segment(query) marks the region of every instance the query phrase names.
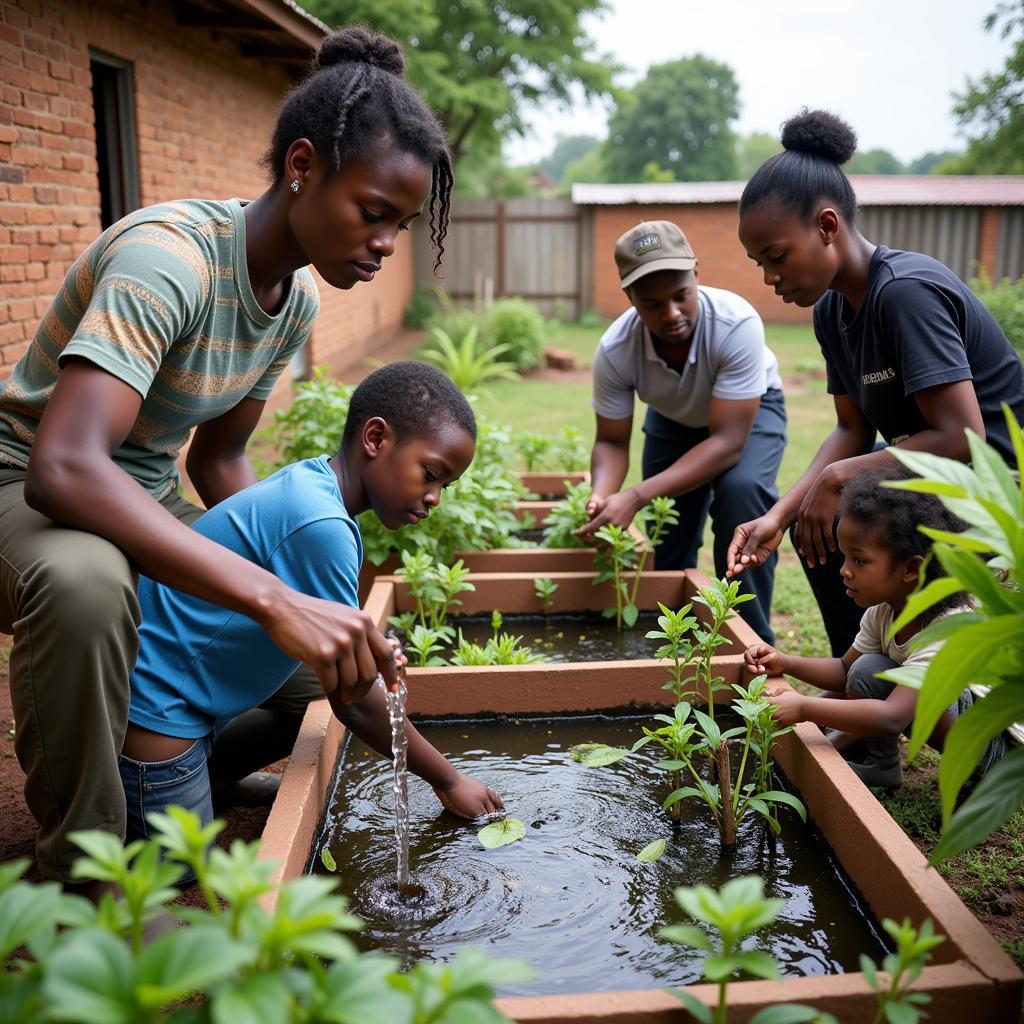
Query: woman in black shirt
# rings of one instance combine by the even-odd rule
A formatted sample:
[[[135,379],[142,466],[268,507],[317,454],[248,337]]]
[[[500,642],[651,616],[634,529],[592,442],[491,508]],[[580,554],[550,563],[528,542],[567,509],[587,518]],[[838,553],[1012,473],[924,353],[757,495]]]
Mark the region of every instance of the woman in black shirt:
[[[764,561],[777,547],[789,526],[823,615],[833,654],[845,653],[857,630],[861,610],[843,593],[834,522],[843,484],[863,469],[893,460],[875,440],[879,433],[887,444],[966,461],[970,458],[965,428],[988,440],[1012,466],[1016,463],[1000,404],[1007,403],[1019,419],[1024,418],[1024,373],[1021,362],[991,314],[954,273],[930,256],[873,245],[858,232],[853,187],[839,166],[853,155],[857,139],[849,126],[829,113],[804,111],[783,125],[783,152],[767,160],[749,181],[741,198],[739,236],[748,254],[763,271],[765,283],[785,302],[814,308],[814,329],[826,361],[829,391],[834,400],[838,422],[794,487],[763,517],[737,527],[728,554],[731,576]]]

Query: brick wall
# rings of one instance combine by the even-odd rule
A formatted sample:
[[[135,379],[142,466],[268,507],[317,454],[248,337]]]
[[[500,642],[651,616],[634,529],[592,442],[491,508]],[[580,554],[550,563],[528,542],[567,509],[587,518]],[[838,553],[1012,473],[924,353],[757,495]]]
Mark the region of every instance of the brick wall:
[[[89,47],[133,63],[141,202],[147,205],[175,198],[257,196],[267,185],[256,163],[267,144],[281,99],[292,81],[280,66],[242,57],[237,43],[202,29],[177,26],[172,8],[128,0],[0,0],[0,347],[0,378],[23,352],[70,263],[101,230],[89,57]],[[412,290],[412,262],[408,253],[394,256],[378,281],[343,293],[322,285],[323,314],[314,333],[312,360],[339,366],[358,356],[400,325],[402,310]]]
[[[613,257],[615,242],[625,232],[643,220],[670,220],[684,231],[698,258],[698,269],[701,283],[735,292],[749,301],[767,323],[810,323],[811,311],[782,303],[764,283],[761,273],[748,258],[737,237],[737,210],[735,204],[702,204],[690,206],[667,205],[592,206],[594,231],[594,305],[598,312],[607,317],[619,316],[629,305],[621,288]]]
[[[980,268],[991,278],[996,280],[999,245],[1000,209],[995,207],[983,207],[981,211],[981,220],[979,228],[978,254],[977,261]]]

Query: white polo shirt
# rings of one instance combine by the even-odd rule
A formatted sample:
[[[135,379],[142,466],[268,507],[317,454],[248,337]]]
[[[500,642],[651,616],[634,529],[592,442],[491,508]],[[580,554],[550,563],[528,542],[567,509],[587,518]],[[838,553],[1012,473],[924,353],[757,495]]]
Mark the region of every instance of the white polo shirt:
[[[707,427],[710,397],[735,400],[759,398],[770,388],[782,388],[776,357],[766,345],[762,320],[750,304],[740,296],[725,290],[702,286],[698,288],[699,314],[687,361],[681,372],[670,368],[656,353],[650,333],[632,307],[610,326],[598,344],[592,369],[593,383],[592,405],[598,415],[611,419],[626,419],[633,415],[634,395],[667,418],[688,427]]]

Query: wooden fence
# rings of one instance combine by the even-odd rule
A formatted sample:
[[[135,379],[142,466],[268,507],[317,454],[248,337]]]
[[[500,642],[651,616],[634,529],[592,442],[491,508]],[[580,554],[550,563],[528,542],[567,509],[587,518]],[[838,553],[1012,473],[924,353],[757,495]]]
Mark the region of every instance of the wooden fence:
[[[546,316],[557,315],[573,319],[591,304],[593,246],[590,210],[567,199],[525,198],[495,199],[458,198],[453,202],[449,234],[442,268],[443,282],[437,282],[454,301],[467,302],[515,294],[536,303]],[[416,232],[416,285],[429,285],[436,280],[433,276],[434,256],[427,231]]]

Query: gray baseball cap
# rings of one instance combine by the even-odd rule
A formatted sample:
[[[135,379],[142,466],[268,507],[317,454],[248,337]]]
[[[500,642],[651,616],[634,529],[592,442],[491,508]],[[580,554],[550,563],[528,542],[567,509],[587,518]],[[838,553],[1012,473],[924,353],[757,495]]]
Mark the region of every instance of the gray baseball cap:
[[[614,256],[620,277],[621,288],[625,289],[647,274],[665,270],[692,270],[697,266],[697,260],[687,238],[676,225],[668,221],[641,222],[621,236],[616,243]]]

